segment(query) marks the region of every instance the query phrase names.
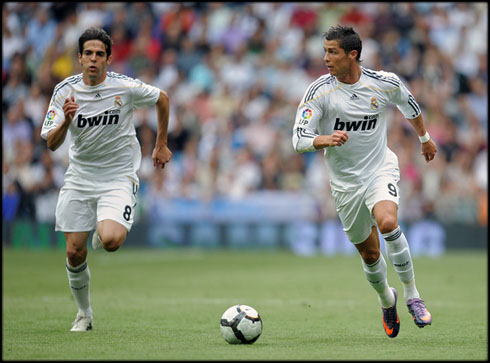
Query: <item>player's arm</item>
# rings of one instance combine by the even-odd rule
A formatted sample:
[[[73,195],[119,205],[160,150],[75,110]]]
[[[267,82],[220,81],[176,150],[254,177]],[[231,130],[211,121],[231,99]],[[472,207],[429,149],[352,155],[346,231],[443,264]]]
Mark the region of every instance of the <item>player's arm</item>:
[[[50,150],[54,151],[60,147],[63,143],[65,139],[70,125],[77,110],[79,106],[75,101],[73,96],[69,97],[71,98],[66,98],[63,106],[63,110],[65,117],[64,121],[57,127],[48,133],[47,138],[47,145]]]
[[[165,164],[169,161],[172,156],[172,152],[168,149],[167,142],[168,131],[169,115],[169,98],[166,92],[160,89],[160,94],[156,105],[158,124],[157,134],[155,147],[153,151],[152,156],[154,167],[161,166],[159,167],[164,168]]]
[[[437,147],[434,141],[430,137],[425,127],[423,117],[421,113],[420,115],[412,119],[408,119],[412,126],[415,130],[418,136],[421,143],[421,153],[425,158],[426,162],[433,160],[437,151]]]
[[[424,155],[426,162],[433,160],[437,151],[437,148],[435,143],[430,137],[425,127],[421,109],[413,96],[409,91],[405,85],[395,73],[386,73],[390,77],[392,82],[398,83],[399,85],[396,89],[389,93],[391,100],[410,123],[415,130],[421,143],[421,154]]]
[[[327,147],[340,146],[344,144],[348,139],[348,135],[346,131],[339,130],[335,130],[334,134],[328,135],[320,135],[316,137],[313,141],[313,147],[318,150]]]

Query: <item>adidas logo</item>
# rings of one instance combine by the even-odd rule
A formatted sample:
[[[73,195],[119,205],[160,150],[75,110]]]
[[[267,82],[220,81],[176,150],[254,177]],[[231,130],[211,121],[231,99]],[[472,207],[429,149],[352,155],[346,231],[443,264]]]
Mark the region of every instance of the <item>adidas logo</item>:
[[[353,94],[350,98],[350,100],[357,100],[360,98],[355,94]]]
[[[95,98],[101,98],[101,96],[98,92],[95,96]]]

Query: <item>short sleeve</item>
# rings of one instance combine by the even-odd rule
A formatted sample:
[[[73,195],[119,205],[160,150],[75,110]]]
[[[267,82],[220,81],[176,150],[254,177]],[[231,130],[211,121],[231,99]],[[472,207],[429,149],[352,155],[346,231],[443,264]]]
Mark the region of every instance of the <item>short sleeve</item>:
[[[417,117],[422,113],[420,107],[413,96],[403,82],[400,79],[400,85],[398,89],[392,94],[392,101],[398,108],[405,118],[409,119],[413,119]]]
[[[131,80],[131,89],[133,97],[133,104],[134,108],[140,108],[147,107],[155,105],[159,98],[160,93],[160,89],[156,87],[147,84],[137,79]]]

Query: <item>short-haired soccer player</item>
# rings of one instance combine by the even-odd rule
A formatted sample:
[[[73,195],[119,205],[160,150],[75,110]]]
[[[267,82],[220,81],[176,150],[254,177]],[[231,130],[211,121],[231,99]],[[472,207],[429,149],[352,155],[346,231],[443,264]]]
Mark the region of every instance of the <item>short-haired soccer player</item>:
[[[419,294],[415,284],[414,271],[408,243],[398,224],[397,216],[399,200],[398,182],[400,177],[397,157],[387,146],[387,120],[385,111],[389,104],[394,104],[415,129],[421,144],[421,153],[427,162],[432,161],[438,149],[426,130],[420,108],[413,96],[395,73],[369,70],[360,65],[362,41],[353,28],[338,25],[330,28],[324,35],[324,59],[329,73],[320,77],[309,86],[297,110],[292,139],[295,150],[300,153],[323,149],[325,162],[329,173],[331,190],[339,218],[348,237],[360,253],[362,265],[367,279],[376,292],[381,306],[384,330],[389,337],[394,338],[398,335],[400,323],[396,308],[397,292],[388,285],[386,263],[380,251],[378,227],[385,241],[386,253],[404,287],[404,298],[415,323],[419,328],[431,324],[431,316]]]
[[[95,229],[92,240],[93,249],[102,247],[107,251],[116,251],[124,241],[132,226],[139,181],[136,173],[140,166],[141,153],[132,118],[134,109],[156,105],[158,124],[157,137],[152,156],[154,166],[163,168],[173,155],[167,146],[167,134],[169,115],[169,99],[166,92],[138,80],[106,70],[112,59],[111,53],[112,39],[102,28],[89,28],[80,36],[78,58],[83,73],[66,78],[55,87],[43,125],[41,135],[47,142],[48,148],[54,151],[63,143],[69,129],[70,133],[69,163],[56,208],[56,223],[55,230],[64,232],[66,243],[66,268],[70,287],[79,309],[70,331],[87,331],[93,328],[93,317],[89,295],[90,272],[87,262],[87,241],[91,232]]]

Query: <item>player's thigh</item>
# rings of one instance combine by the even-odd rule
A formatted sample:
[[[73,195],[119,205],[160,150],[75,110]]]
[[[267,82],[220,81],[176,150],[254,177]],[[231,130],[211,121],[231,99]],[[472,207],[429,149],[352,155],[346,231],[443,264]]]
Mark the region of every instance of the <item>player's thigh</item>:
[[[399,180],[399,173],[397,168],[381,170],[369,185],[366,192],[365,201],[366,207],[374,216],[379,227],[383,229],[383,225],[396,225],[397,221],[397,215],[400,196],[398,184]]]
[[[96,198],[93,193],[62,187],[58,199],[55,214],[56,221],[55,230],[65,232],[85,232],[93,230],[96,225]]]
[[[377,225],[374,219],[364,202],[364,190],[358,190],[351,192],[339,192],[331,191],[335,202],[337,212],[343,226],[343,228],[349,240],[354,244],[358,244],[364,242],[370,235],[372,231],[372,227]]]
[[[122,231],[117,225],[124,227],[126,233],[130,231],[134,220],[134,215],[136,204],[138,186],[134,182],[127,178],[117,181],[108,189],[101,191],[97,203],[97,222],[99,226],[104,221],[112,221],[109,223],[104,223],[107,228],[114,228],[118,231]]]

